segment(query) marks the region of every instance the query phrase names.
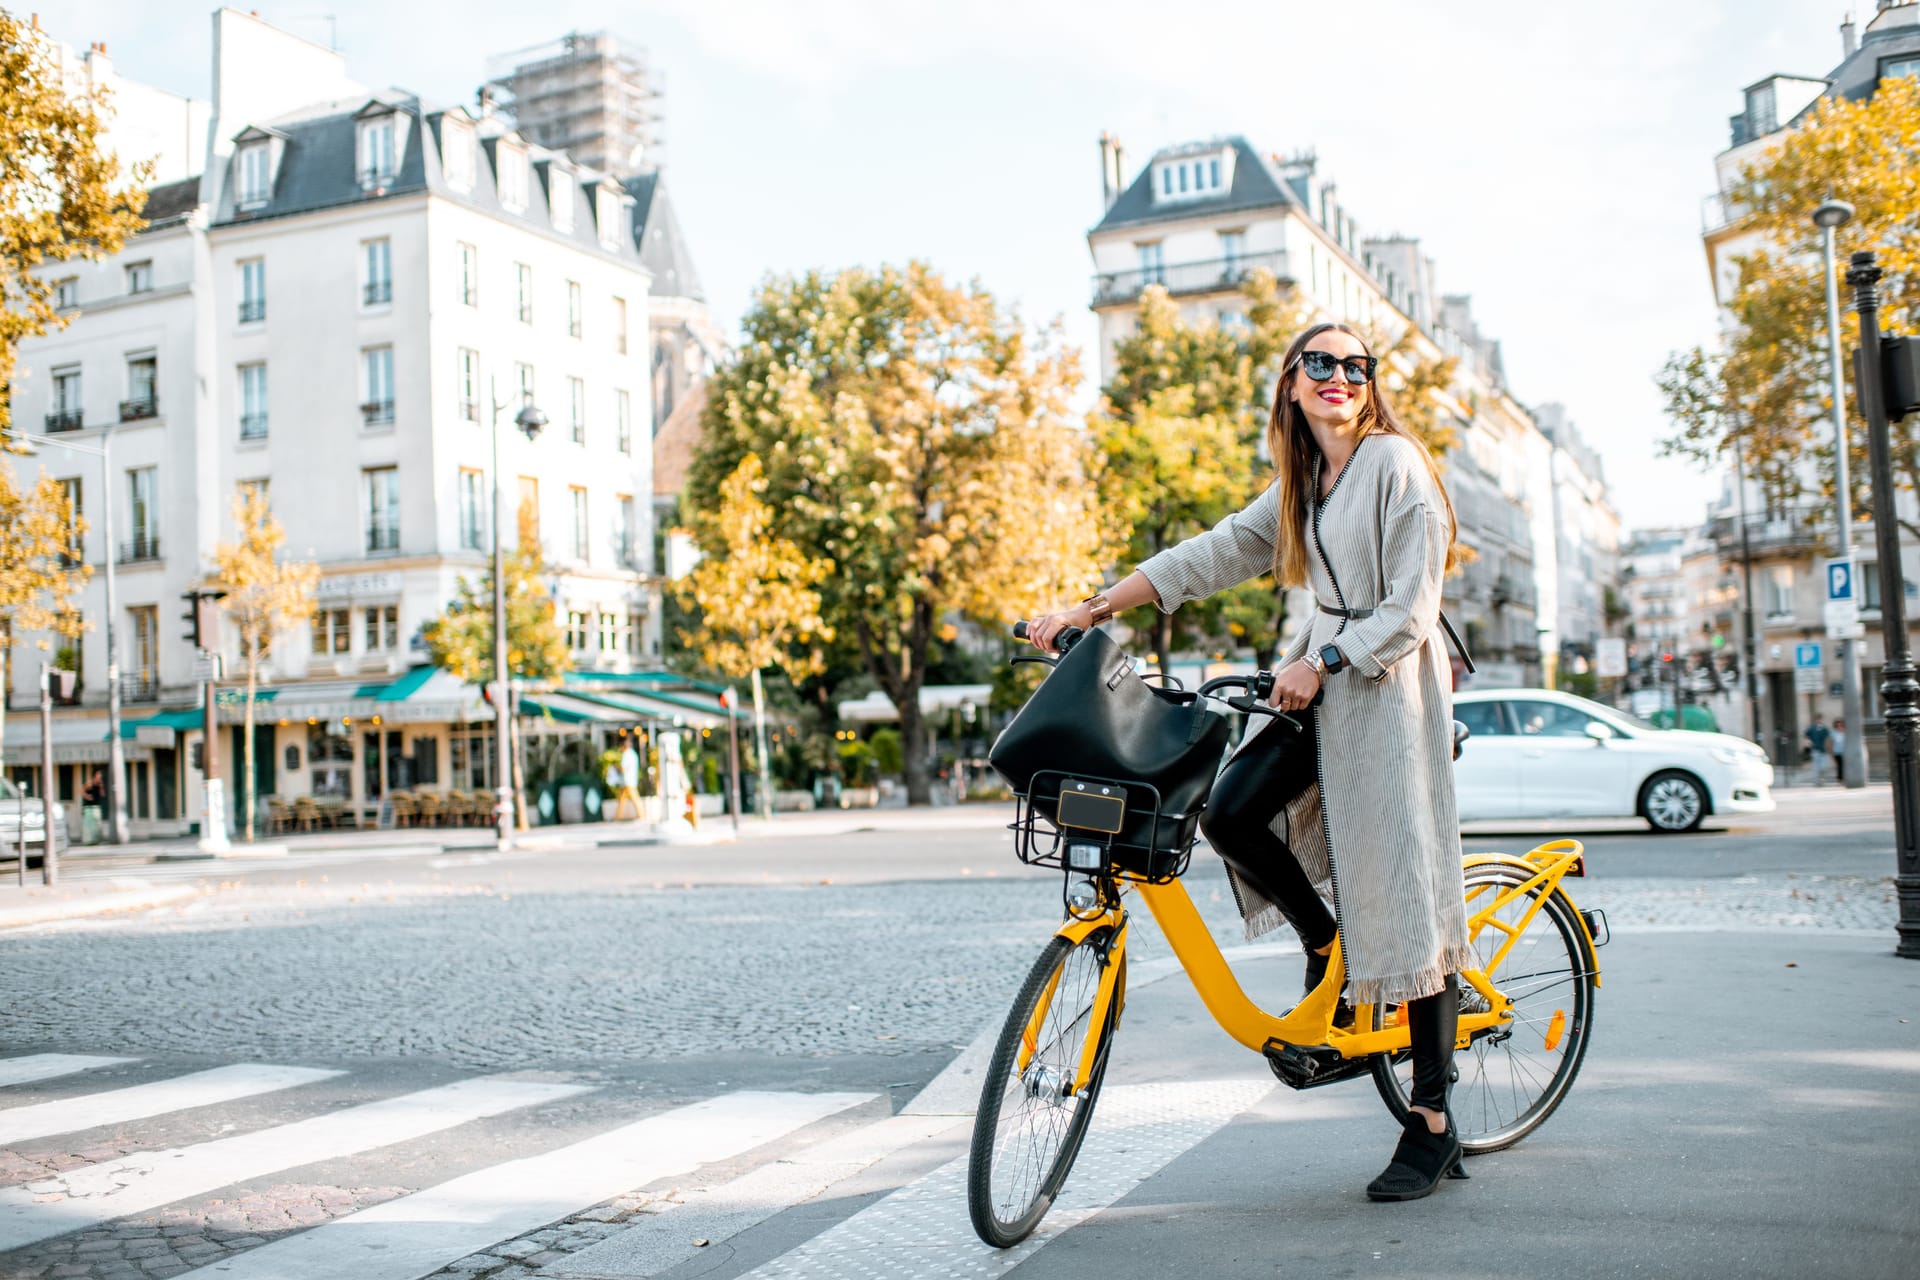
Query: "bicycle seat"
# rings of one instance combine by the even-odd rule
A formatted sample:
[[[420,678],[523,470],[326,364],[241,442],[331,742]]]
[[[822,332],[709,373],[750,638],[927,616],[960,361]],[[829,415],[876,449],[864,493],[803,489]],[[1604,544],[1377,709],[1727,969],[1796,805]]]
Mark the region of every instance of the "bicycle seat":
[[[1461,721],[1453,720],[1453,758],[1456,762],[1461,756],[1464,743],[1471,735],[1469,728]]]

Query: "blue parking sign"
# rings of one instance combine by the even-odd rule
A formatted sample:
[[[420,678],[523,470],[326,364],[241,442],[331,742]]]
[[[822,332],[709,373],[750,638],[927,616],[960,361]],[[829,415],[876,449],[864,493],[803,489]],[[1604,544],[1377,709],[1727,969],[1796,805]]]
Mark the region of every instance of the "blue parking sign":
[[[1822,667],[1821,644],[1813,642],[1802,642],[1795,645],[1795,667],[1801,669]]]
[[[1854,600],[1854,563],[1850,557],[1827,559],[1826,564],[1827,598],[1830,602],[1844,602]]]

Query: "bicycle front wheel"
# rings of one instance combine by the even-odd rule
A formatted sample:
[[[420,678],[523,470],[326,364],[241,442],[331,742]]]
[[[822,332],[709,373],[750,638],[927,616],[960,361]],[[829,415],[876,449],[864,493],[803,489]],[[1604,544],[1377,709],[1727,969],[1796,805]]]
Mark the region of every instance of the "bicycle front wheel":
[[[1028,1236],[1045,1215],[1066,1178],[1089,1126],[1105,1073],[1112,1034],[1124,991],[1124,964],[1113,999],[1100,1027],[1090,1077],[1077,1086],[1072,1083],[1091,1029],[1103,968],[1107,931],[1103,930],[1078,943],[1055,936],[1037,959],[1011,1009],[991,1057],[976,1117],[969,1158],[968,1203],[973,1226],[983,1242],[1007,1249]]]
[[[1555,889],[1521,930],[1520,924],[1541,894],[1538,887],[1504,905],[1476,930],[1471,939],[1490,984],[1512,1000],[1512,1021],[1477,1033],[1468,1048],[1455,1054],[1457,1076],[1449,1107],[1466,1154],[1484,1154],[1511,1146],[1541,1126],[1566,1095],[1583,1061],[1592,1025],[1595,967],[1573,904]],[[1409,1052],[1374,1057],[1372,1070],[1379,1093],[1397,1119],[1406,1119],[1413,1077]],[[1529,877],[1516,868],[1492,864],[1469,869],[1466,880],[1467,907],[1471,916]],[[1461,981],[1462,1013],[1486,1009],[1483,996]],[[1373,1025],[1378,1030],[1400,1016],[1400,1006],[1376,1006]],[[1520,935],[1494,968],[1494,956],[1516,928]]]

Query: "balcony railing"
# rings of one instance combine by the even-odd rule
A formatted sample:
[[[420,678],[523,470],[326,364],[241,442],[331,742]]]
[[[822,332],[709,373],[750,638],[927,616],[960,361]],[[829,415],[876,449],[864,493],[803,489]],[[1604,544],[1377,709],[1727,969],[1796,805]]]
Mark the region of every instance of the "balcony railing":
[[[374,305],[390,303],[392,296],[392,288],[390,279],[366,283],[363,287],[363,301],[365,305]]]
[[[392,425],[394,419],[394,406],[392,400],[364,402],[360,407],[366,426]]]
[[[266,307],[264,298],[242,300],[239,305],[238,312],[238,322],[243,323],[250,323],[263,321],[265,317]]]
[[[157,675],[128,673],[120,677],[120,694],[122,702],[137,703],[149,703],[159,700],[160,683]]]
[[[157,417],[157,399],[149,393],[146,397],[119,402],[119,419],[122,423]]]
[[[1745,210],[1723,193],[1714,193],[1703,198],[1701,215],[1702,235],[1710,234],[1732,225],[1745,216]]]
[[[477,400],[463,399],[459,401],[459,415],[462,420],[478,423],[480,419],[480,407]]]
[[[392,169],[385,166],[378,166],[361,170],[360,181],[363,188],[379,188],[384,187],[392,182],[396,176]]]
[[[120,544],[120,552],[118,562],[124,564],[159,560],[161,555],[160,541],[157,531],[151,532],[139,532],[132,540]]]
[[[1797,504],[1782,511],[1749,514],[1745,519],[1746,545],[1753,555],[1803,554],[1824,548],[1827,542],[1825,531],[1831,512],[1822,504]],[[1737,560],[1742,552],[1742,522],[1738,515],[1717,516],[1710,524],[1709,532],[1722,558]]]
[[[1136,269],[1095,275],[1092,306],[1116,305],[1132,301],[1149,285],[1160,284],[1175,296],[1236,291],[1258,270],[1265,269],[1281,280],[1289,279],[1285,251],[1273,251],[1207,261]]]
[[[399,530],[397,524],[376,523],[369,526],[367,530],[367,549],[370,554],[382,554],[397,551],[399,543]]]
[[[77,431],[83,429],[83,412],[78,409],[59,409],[45,415],[45,430],[50,433],[54,432]]]
[[[240,419],[240,437],[244,440],[265,439],[268,433],[268,419],[265,413],[243,414]]]

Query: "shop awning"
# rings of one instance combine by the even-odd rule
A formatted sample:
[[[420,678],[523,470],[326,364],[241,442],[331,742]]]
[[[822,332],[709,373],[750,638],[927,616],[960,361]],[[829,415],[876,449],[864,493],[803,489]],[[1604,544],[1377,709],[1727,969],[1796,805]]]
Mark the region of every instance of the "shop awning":
[[[349,720],[413,723],[458,722],[489,719],[492,712],[481,702],[478,689],[434,666],[419,666],[393,679],[370,680],[344,679],[295,682],[260,689],[255,693],[256,721],[274,720],[283,722]],[[219,693],[221,723],[240,724],[245,712],[245,688],[222,688]]]
[[[89,763],[107,763],[110,755],[105,714],[55,711],[52,724],[53,755],[56,764]],[[38,765],[42,756],[39,718],[37,714],[14,711],[6,715],[4,751],[0,753],[9,765]],[[123,755],[128,759],[150,759],[150,746],[126,732],[129,723],[122,721]]]
[[[992,686],[985,684],[925,686],[919,692],[919,705],[923,716],[942,713],[972,705],[983,710],[988,704]],[[895,705],[883,692],[875,691],[858,700],[844,701],[838,704],[838,719],[848,723],[895,723],[900,719]]]
[[[545,692],[536,694],[522,694],[517,701],[522,716],[551,719],[564,724],[597,723],[620,725],[632,723],[634,717],[621,710],[595,701],[558,692]]]
[[[720,699],[725,687],[666,673],[569,672],[565,678],[565,690],[572,696],[605,700],[634,711],[642,718],[655,721],[679,718],[696,727],[712,727],[726,724],[729,712]],[[751,718],[751,708],[743,705],[731,713],[742,722]]]
[[[164,711],[145,718],[129,720],[123,718],[120,728],[122,739],[138,738],[140,728],[167,729],[176,731],[197,729],[203,726],[203,712],[197,708]]]
[[[620,723],[681,725],[696,728],[724,727],[727,722],[724,709],[716,708],[710,710],[694,705],[669,701],[661,696],[628,689],[596,688],[590,691],[573,687],[567,692],[576,701],[592,703],[612,710]]]

